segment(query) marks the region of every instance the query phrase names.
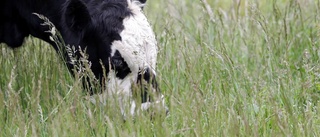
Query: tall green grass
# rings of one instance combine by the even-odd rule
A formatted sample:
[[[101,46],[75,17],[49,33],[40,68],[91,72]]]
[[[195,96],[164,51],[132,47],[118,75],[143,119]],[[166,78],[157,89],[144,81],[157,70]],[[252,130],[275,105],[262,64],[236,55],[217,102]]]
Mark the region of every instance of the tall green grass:
[[[86,100],[79,80],[72,78],[65,66],[54,50],[46,43],[34,38],[27,39],[23,47],[12,50],[1,44],[0,67],[0,136],[273,136],[320,136],[319,102],[320,96],[320,55],[319,36],[320,2],[311,0],[268,0],[252,1],[248,0],[232,1],[205,0],[200,1],[190,0],[167,0],[165,1],[148,1],[145,12],[154,28],[159,45],[159,52],[157,70],[159,84],[170,110],[170,115],[164,118],[157,118],[152,121],[148,115],[142,114],[134,118],[129,118],[124,122],[118,108],[111,105],[92,104]]]

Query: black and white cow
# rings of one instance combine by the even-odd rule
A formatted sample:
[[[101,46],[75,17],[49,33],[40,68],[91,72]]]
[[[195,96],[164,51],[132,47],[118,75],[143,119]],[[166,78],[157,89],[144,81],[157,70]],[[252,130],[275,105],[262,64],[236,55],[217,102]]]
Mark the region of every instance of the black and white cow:
[[[95,76],[102,83],[104,83],[103,72],[106,67],[107,81],[107,93],[114,93],[118,94],[122,97],[119,103],[130,103],[130,113],[134,114],[136,106],[136,101],[127,101],[132,95],[132,89],[134,84],[140,84],[145,81],[153,86],[145,86],[142,96],[142,103],[141,108],[146,109],[155,102],[164,105],[163,96],[159,92],[155,78],[156,74],[155,70],[157,57],[157,42],[153,31],[142,10],[146,0],[2,0],[0,7],[0,17],[2,21],[0,21],[0,43],[5,43],[10,47],[15,48],[21,46],[25,38],[29,35],[39,38],[49,43],[58,51],[59,46],[50,39],[49,27],[40,24],[44,21],[33,13],[41,14],[50,20],[60,32],[65,43],[69,45],[73,45],[76,48],[86,49],[86,54],[91,65],[90,67]],[[147,90],[155,93],[159,93],[156,99],[151,102],[146,96]],[[70,57],[65,54],[68,68],[72,73],[74,68],[74,64],[70,63]]]

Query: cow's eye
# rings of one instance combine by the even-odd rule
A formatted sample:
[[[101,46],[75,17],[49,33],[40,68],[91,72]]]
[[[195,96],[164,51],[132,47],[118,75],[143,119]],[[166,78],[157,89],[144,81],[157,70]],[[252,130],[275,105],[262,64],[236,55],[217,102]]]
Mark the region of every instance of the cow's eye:
[[[117,50],[114,55],[115,56],[111,57],[111,68],[116,71],[116,76],[119,78],[124,79],[130,72],[131,74],[131,71],[128,65],[121,55],[119,51]]]
[[[112,58],[111,63],[113,66],[114,67],[117,69],[118,68],[123,68],[123,64],[124,64],[122,59],[120,58]]]
[[[128,68],[128,66],[118,50],[117,49],[115,53],[112,57],[111,60],[111,64],[113,69],[116,70],[120,71]]]

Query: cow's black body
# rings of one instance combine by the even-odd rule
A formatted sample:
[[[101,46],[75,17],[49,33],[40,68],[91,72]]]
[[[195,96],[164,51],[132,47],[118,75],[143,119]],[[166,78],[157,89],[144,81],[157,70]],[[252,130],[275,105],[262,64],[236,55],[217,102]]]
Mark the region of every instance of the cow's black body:
[[[55,46],[53,42],[49,40],[49,33],[44,32],[49,30],[47,29],[49,28],[39,25],[44,22],[32,13],[37,13],[42,14],[46,16],[60,29],[62,29],[61,23],[62,15],[62,5],[66,2],[63,0],[55,0],[57,1],[51,0],[5,0],[0,7],[0,17],[3,21],[0,22],[0,41],[5,43],[11,47],[18,47],[22,45],[24,38],[30,34],[34,36],[44,40],[54,45]]]
[[[125,17],[130,16],[131,12],[127,7],[127,0],[5,0],[0,7],[0,17],[3,21],[0,24],[0,43],[5,43],[10,47],[15,48],[21,46],[24,40],[24,38],[30,35],[41,39],[49,43],[58,51],[58,45],[49,39],[50,33],[48,33],[49,27],[44,25],[41,25],[44,21],[34,14],[35,13],[45,16],[51,21],[60,32],[66,44],[69,45],[79,46],[83,49],[86,49],[86,52],[89,56],[89,60],[92,64],[91,68],[97,79],[101,79],[103,73],[100,61],[101,59],[105,68],[109,68],[110,50],[111,43],[115,40],[119,40],[122,38],[118,35],[123,29],[122,21]],[[69,69],[72,70],[74,65],[67,63]],[[70,60],[68,56],[64,56],[69,60]]]

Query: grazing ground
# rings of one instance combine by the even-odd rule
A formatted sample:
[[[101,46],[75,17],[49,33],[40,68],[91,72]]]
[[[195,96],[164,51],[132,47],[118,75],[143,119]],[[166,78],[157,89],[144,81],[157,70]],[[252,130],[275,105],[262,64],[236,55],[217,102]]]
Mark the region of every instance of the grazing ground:
[[[145,11],[156,33],[160,49],[158,59],[157,72],[161,90],[164,94],[171,113],[166,117],[156,117],[151,121],[148,114],[141,114],[133,119],[129,118],[124,122],[118,108],[113,106],[110,102],[105,105],[94,105],[86,100],[79,79],[71,76],[62,61],[48,44],[34,38],[27,38],[24,47],[13,50],[2,44],[0,50],[0,136],[128,136],[271,136],[320,136],[320,40],[320,2],[316,0],[209,0],[202,2],[198,0],[161,0],[155,1],[149,0]]]

